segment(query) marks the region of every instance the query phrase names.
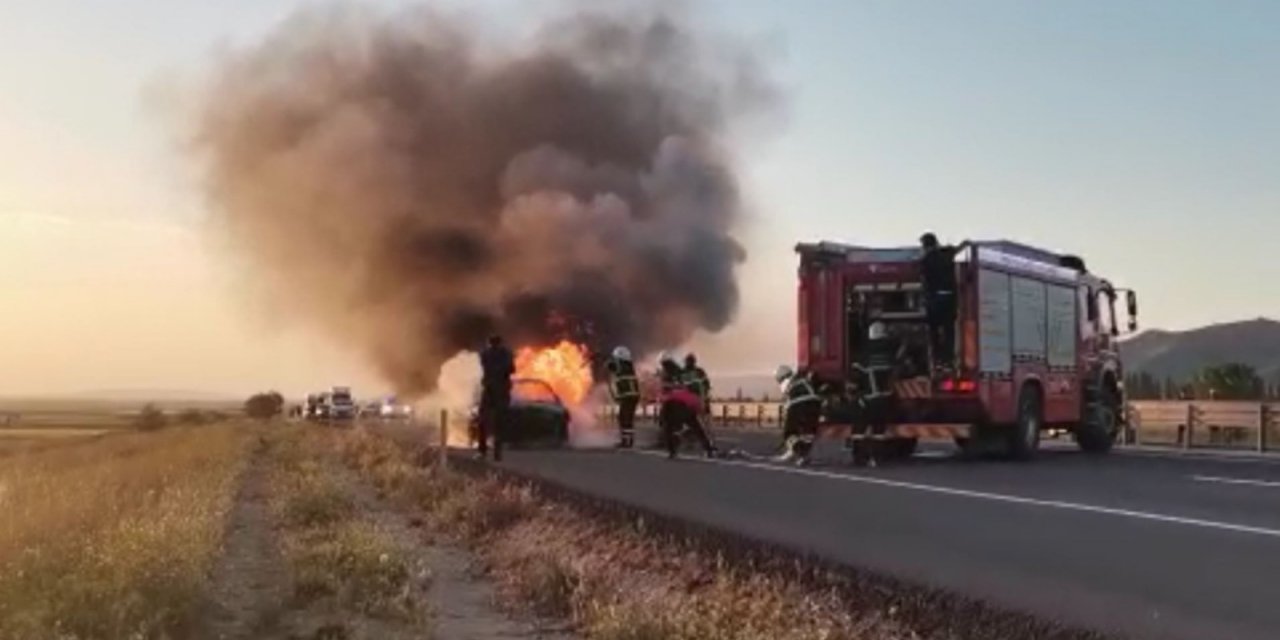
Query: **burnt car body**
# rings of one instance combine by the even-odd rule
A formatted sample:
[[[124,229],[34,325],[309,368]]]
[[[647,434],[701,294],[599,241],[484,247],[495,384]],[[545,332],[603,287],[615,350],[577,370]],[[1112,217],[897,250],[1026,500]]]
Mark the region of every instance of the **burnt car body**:
[[[568,443],[570,412],[549,384],[542,380],[525,378],[512,380],[512,397],[506,420],[502,426],[504,444],[513,448],[544,446],[563,447]],[[473,445],[479,441],[479,405],[478,400],[473,405],[470,415],[469,430]]]

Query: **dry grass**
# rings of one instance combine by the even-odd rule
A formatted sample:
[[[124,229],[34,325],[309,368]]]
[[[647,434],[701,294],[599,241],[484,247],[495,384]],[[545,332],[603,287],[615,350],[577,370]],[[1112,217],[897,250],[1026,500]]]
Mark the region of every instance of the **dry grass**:
[[[374,435],[358,432],[345,436],[344,449],[347,462],[403,500],[423,509],[432,526],[470,545],[482,557],[509,603],[537,616],[570,620],[582,636],[603,640],[880,640],[917,637],[893,620],[873,614],[857,614],[838,594],[821,592],[791,580],[739,570],[671,540],[656,539],[628,527],[601,523],[570,507],[538,498],[525,488],[491,478],[477,478],[412,464],[424,456],[398,450],[393,443]]]
[[[238,426],[223,425],[196,429],[176,429],[150,434],[117,435],[5,458],[0,470],[0,609],[0,638],[165,638],[177,633],[218,551],[224,519],[233,498],[236,478],[246,455],[246,431]]]
[[[331,434],[296,427],[283,432],[270,451],[275,466],[270,479],[273,507],[281,526],[284,552],[293,572],[296,607],[318,606],[380,618],[422,623],[425,616],[416,596],[421,584],[421,571],[414,568],[408,549],[368,516],[349,477],[345,477],[338,464]]]

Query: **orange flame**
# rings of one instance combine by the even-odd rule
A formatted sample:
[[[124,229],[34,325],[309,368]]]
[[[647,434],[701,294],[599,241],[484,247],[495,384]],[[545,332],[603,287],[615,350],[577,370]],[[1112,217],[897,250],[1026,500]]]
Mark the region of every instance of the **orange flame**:
[[[575,407],[581,405],[587,397],[593,383],[588,353],[586,347],[567,341],[562,341],[554,347],[537,349],[531,348],[521,348],[516,355],[516,378],[527,378],[540,380],[548,385],[566,406]]]

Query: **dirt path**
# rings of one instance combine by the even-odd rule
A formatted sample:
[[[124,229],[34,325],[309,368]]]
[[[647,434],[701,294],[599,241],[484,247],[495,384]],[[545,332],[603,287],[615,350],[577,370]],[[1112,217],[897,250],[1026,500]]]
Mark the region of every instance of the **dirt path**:
[[[223,554],[213,571],[205,603],[194,626],[193,637],[202,640],[233,640],[270,637],[276,635],[280,617],[284,610],[290,590],[287,568],[281,556],[267,501],[267,482],[263,451],[261,446],[253,454],[242,476],[241,486],[230,514],[224,541]]]
[[[426,612],[430,630],[405,622],[374,619],[321,606],[297,606],[292,597],[293,584],[269,504],[268,459],[264,445],[255,450],[246,466],[225,533],[222,556],[213,569],[205,599],[191,627],[190,637],[199,640],[354,640],[358,639],[507,640],[519,639],[574,640],[575,636],[509,616],[499,607],[493,584],[473,568],[474,556],[458,547],[436,542],[419,520],[379,499],[371,487],[345,468],[333,467],[356,501],[361,517],[372,521],[408,552],[415,577],[413,587]]]
[[[415,563],[430,568],[430,587],[426,598],[431,614],[432,639],[437,640],[576,640],[574,636],[532,621],[513,618],[500,609],[493,584],[474,569],[474,557],[464,549],[439,542],[429,531],[414,524],[418,522],[378,499],[370,487],[352,476],[350,478],[362,509],[369,513],[383,530],[388,532],[405,547],[414,549]]]
[[[435,625],[436,637],[442,640],[497,640],[513,638],[555,640],[573,640],[576,636],[558,630],[540,627],[532,623],[515,621],[505,616],[495,608],[496,596],[492,584],[477,575],[472,569],[472,557],[463,550],[441,545],[434,545],[428,548],[428,555],[435,574],[431,596],[432,605],[436,613]]]

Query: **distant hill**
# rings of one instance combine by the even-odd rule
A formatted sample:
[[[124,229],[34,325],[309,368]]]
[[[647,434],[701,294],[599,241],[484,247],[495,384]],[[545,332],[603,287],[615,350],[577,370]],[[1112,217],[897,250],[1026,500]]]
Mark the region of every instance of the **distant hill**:
[[[1179,381],[1188,380],[1205,366],[1234,362],[1247,364],[1255,368],[1264,380],[1274,381],[1280,378],[1280,322],[1268,319],[1218,324],[1181,332],[1154,330],[1144,332],[1122,343],[1121,348],[1127,370],[1131,372],[1147,372],[1158,379],[1171,378]]]

